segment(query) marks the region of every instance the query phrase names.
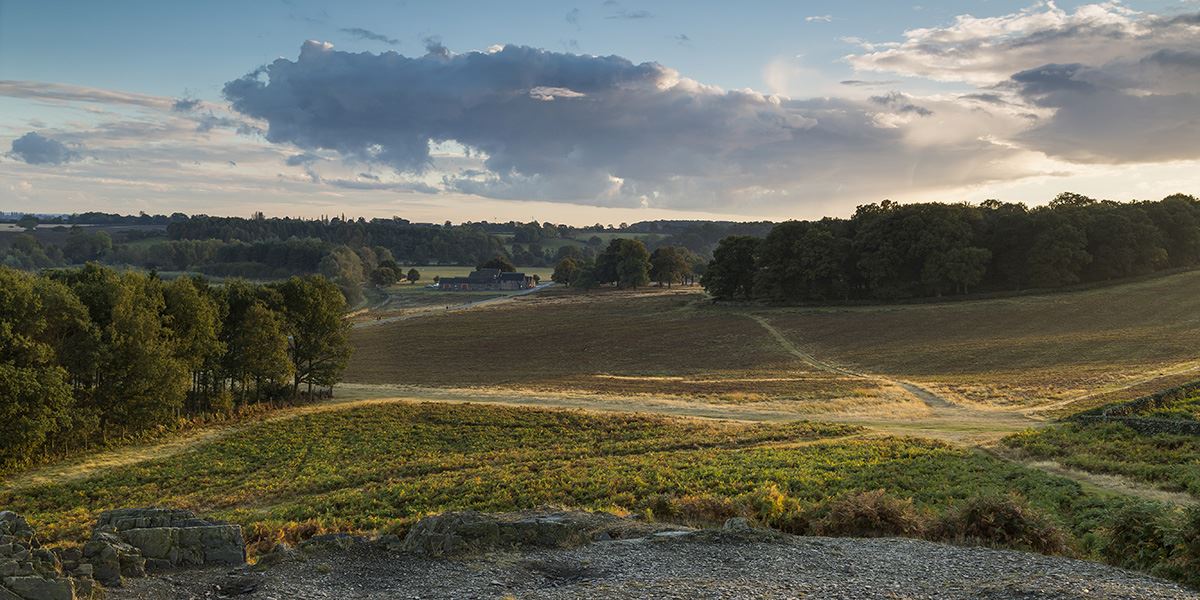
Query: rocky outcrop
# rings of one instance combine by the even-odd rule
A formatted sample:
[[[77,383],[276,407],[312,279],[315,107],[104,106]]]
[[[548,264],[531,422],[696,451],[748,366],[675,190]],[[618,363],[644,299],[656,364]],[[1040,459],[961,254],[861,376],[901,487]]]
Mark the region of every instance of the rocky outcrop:
[[[63,560],[62,555],[41,546],[33,530],[22,516],[8,511],[0,511],[0,600],[70,600],[103,598],[102,589],[93,582],[91,570],[71,560],[79,551],[64,551],[68,560]]]
[[[205,520],[186,510],[140,508],[108,511],[101,514],[89,540],[82,547],[51,550],[41,546],[25,519],[10,511],[0,511],[0,600],[84,600],[103,597],[103,586],[120,586],[126,577],[144,577],[147,572],[190,566],[246,564],[245,547],[240,526]]]
[[[246,563],[245,544],[240,526],[205,520],[186,510],[153,508],[135,508],[106,511],[100,515],[91,540],[83,547],[84,558],[94,565],[96,578],[106,585],[120,585],[121,576],[142,576],[147,571],[159,571],[188,566],[215,565],[237,566]]]
[[[480,552],[494,549],[522,547],[565,548],[582,545],[590,541],[635,537],[673,528],[667,525],[654,525],[623,520],[610,514],[573,511],[559,511],[492,515],[470,511],[446,513],[424,518],[411,528],[398,548],[402,551],[424,556],[437,557]]]

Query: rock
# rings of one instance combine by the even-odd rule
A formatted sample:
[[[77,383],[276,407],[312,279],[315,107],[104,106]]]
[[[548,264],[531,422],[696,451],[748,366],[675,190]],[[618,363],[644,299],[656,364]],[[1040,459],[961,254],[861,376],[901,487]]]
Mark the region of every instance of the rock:
[[[286,542],[279,542],[269,552],[259,556],[256,565],[260,567],[268,567],[273,566],[299,558],[299,554],[297,550],[291,547]]]
[[[8,577],[3,579],[4,586],[21,598],[29,600],[75,600],[75,588],[73,580],[69,578],[45,578],[35,575],[30,576]]]
[[[254,592],[262,583],[265,575],[257,573],[234,572],[227,575],[215,584],[216,591],[222,596],[232,596],[246,594]]]
[[[92,566],[95,579],[106,586],[114,587],[121,586],[121,576],[144,576],[144,568],[145,560],[137,549],[126,543],[117,534],[101,531],[93,532],[93,539],[86,543],[82,550],[82,560]]]
[[[722,529],[726,531],[737,532],[748,532],[754,530],[748,519],[744,517],[731,517],[724,522]]]
[[[389,552],[400,552],[403,548],[403,540],[397,534],[386,534],[379,537],[376,541],[377,544]]]
[[[156,572],[185,566],[220,565],[238,566],[246,563],[245,545],[240,526],[201,519],[188,510],[153,508],[134,508],[107,511],[101,514],[93,531],[93,539],[108,543],[118,550],[117,554],[122,557],[121,570],[133,572],[146,568]],[[112,571],[110,558],[106,567],[97,566],[98,577],[109,577]],[[139,562],[131,557],[135,553],[146,560]],[[118,543],[133,548],[132,552],[122,547]]]
[[[441,514],[423,519],[410,529],[401,546],[403,551],[433,557],[484,551],[489,549],[526,546],[556,548],[572,547],[587,543],[596,537],[614,538],[622,525],[616,517],[603,513],[570,512],[564,511],[501,515],[485,515],[471,511]],[[644,529],[652,529],[649,525],[640,527]]]

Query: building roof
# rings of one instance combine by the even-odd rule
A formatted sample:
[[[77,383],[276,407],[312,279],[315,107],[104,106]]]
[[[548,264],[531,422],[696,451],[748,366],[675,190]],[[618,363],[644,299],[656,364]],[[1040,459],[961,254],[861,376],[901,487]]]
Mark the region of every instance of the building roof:
[[[478,269],[468,275],[468,279],[472,282],[493,282],[500,278],[500,269]]]
[[[503,281],[523,281],[527,277],[524,273],[520,272],[509,272],[505,273],[501,273],[500,278]]]

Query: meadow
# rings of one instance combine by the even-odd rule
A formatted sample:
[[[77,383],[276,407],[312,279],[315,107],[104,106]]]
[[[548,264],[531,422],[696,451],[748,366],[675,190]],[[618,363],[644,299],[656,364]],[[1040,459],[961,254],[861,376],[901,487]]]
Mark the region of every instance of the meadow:
[[[647,396],[682,398],[692,402],[743,405],[797,412],[851,410],[882,404],[919,411],[921,404],[871,381],[818,370],[792,356],[753,321],[735,312],[706,306],[695,289],[629,292],[614,290],[584,294],[563,290],[517,298],[505,305],[395,322],[355,330],[351,336],[356,352],[344,378],[348,383],[574,392],[630,397]]]
[[[1177,433],[1140,433],[1120,422],[1079,422],[1069,421],[1038,430],[1025,432],[1007,437],[1003,441],[1004,446],[1027,458],[1052,461],[1067,467],[1089,472],[1117,475],[1145,483],[1162,490],[1185,493],[1200,501],[1200,436]],[[1200,421],[1200,392],[1192,391],[1154,407],[1132,412],[1130,416],[1157,421]]]
[[[1064,415],[1117,400],[1129,399],[1200,377],[1200,366],[1192,340],[1200,333],[1200,272],[1194,271],[1084,291],[962,302],[886,306],[764,309],[756,312],[786,334],[797,345],[823,359],[853,368],[924,383],[953,400],[987,406],[1040,410],[1048,415]]]
[[[854,426],[803,422],[752,424],[635,415],[435,403],[383,403],[253,423],[175,454],[93,472],[77,478],[3,487],[0,504],[27,516],[47,542],[81,542],[97,513],[108,508],[151,504],[187,508],[244,525],[253,552],[277,542],[325,531],[401,531],[424,514],[463,509],[503,511],[553,504],[709,524],[740,513],[800,533],[827,512],[831,500],[883,488],[891,498],[911,499],[915,510],[938,514],[970,498],[1018,492],[1074,540],[1074,551],[1087,552],[1087,532],[1121,501],[1085,490],[1079,484],[966,449],[921,439],[871,436]]]

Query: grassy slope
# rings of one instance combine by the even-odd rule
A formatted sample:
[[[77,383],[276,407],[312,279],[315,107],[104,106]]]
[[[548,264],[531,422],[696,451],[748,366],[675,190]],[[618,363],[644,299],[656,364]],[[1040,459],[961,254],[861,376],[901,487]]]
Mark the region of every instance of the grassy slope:
[[[0,506],[25,514],[49,541],[82,540],[88,524],[100,510],[121,506],[155,504],[189,508],[244,524],[263,546],[283,535],[326,530],[400,529],[425,513],[454,509],[511,510],[546,504],[639,511],[654,505],[662,494],[678,498],[700,498],[694,505],[753,507],[755,492],[774,485],[805,508],[817,507],[841,493],[885,488],[895,495],[911,497],[921,506],[938,511],[967,496],[1018,491],[1079,534],[1114,500],[1088,493],[1077,484],[964,449],[916,439],[857,437],[854,427],[802,423],[755,425],[648,417],[463,405],[400,403],[322,412],[255,424],[168,457],[96,471],[90,477],[59,483],[28,484],[0,492]]]
[[[396,322],[353,331],[351,339],[357,350],[344,379],[349,383],[402,384],[449,387],[497,386],[548,391],[578,391],[625,395],[648,394],[671,395],[737,403],[769,401],[788,402],[869,397],[878,391],[873,383],[811,369],[785,351],[747,317],[729,311],[698,306],[696,292],[635,294],[612,291],[586,295],[554,295],[544,298],[526,297],[501,307]]]
[[[1200,499],[1200,436],[1161,433],[1152,435],[1141,434],[1119,423],[1062,423],[1041,430],[1022,433],[1004,439],[1005,446],[1018,451],[1022,456],[1040,460],[1050,460],[1070,468],[1096,473],[1118,475],[1153,485],[1159,489],[1190,494],[1193,498]],[[1200,416],[1200,393],[1173,401],[1165,406],[1137,415],[1144,418],[1197,420]]]
[[[1061,402],[1063,411],[1071,412],[1200,377],[1193,339],[1200,333],[1200,272],[1190,272],[1118,286],[1080,292],[972,302],[878,307],[762,310],[762,314],[801,346],[820,357],[866,370],[929,383],[964,399],[990,404],[1031,405]],[[1157,374],[1156,382],[1139,383]],[[1067,406],[1074,397],[1081,400]]]

